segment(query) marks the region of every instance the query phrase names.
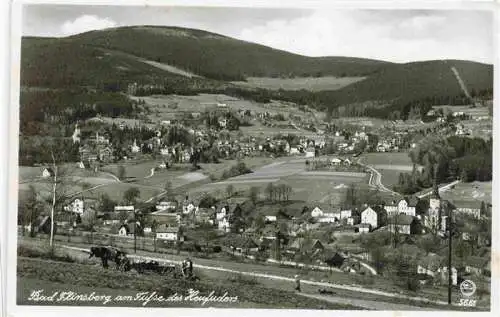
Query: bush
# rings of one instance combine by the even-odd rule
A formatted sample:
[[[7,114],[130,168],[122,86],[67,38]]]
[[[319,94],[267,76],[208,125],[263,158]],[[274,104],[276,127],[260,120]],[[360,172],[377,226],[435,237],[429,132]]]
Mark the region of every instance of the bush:
[[[417,277],[410,277],[407,282],[407,286],[408,290],[415,292],[419,290],[420,288],[420,283]]]

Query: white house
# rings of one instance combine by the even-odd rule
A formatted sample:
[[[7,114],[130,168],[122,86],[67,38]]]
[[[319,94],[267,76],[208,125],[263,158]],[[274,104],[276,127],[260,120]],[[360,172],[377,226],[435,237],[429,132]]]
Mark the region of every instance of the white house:
[[[226,128],[227,124],[227,119],[225,118],[220,118],[218,121],[219,126],[222,128]]]
[[[319,207],[315,207],[311,212],[311,217],[316,218],[322,217],[324,213],[323,212]]]
[[[51,177],[54,176],[54,171],[50,168],[46,168],[44,169],[43,169],[42,173],[42,177],[45,178]]]
[[[134,138],[134,142],[132,146],[131,145],[131,149],[132,153],[138,153],[140,151],[140,147],[137,144],[136,140]]]
[[[370,225],[372,230],[381,226],[385,225],[385,224],[387,220],[387,213],[385,209],[378,206],[374,207],[367,207],[361,214],[361,224],[368,224]]]
[[[361,214],[361,224],[368,224],[372,227],[370,228],[377,228],[378,226],[378,217],[377,212],[370,207],[367,207]]]
[[[340,213],[340,219],[346,219],[351,217],[352,215],[352,210],[341,210]]]
[[[340,217],[340,214],[338,213],[324,213],[324,214],[316,220],[320,223],[334,223],[338,221]]]
[[[135,209],[134,206],[115,206],[114,208],[114,212],[118,213],[123,211],[130,212],[134,212]]]
[[[174,212],[177,207],[177,206],[175,202],[167,201],[160,201],[156,206],[156,210],[159,211],[165,211],[174,210]]]
[[[332,158],[330,162],[331,162],[332,165],[340,165],[342,162],[342,160],[338,158]]]
[[[76,213],[80,215],[82,215],[84,211],[84,202],[82,199],[76,198],[68,205],[64,207],[64,210],[69,212]]]
[[[161,155],[166,156],[170,154],[170,151],[168,147],[163,147],[165,148],[161,148],[160,151]]]
[[[481,215],[481,203],[476,201],[477,202],[463,201],[454,201],[454,206],[456,206],[455,210],[452,212],[455,212],[469,215],[477,219],[480,219]]]
[[[265,218],[265,222],[275,222],[277,221],[277,217],[273,215],[266,215]]]
[[[222,207],[216,214],[216,220],[219,221],[223,219],[227,216],[228,211],[226,207]]]
[[[224,232],[229,232],[231,227],[229,222],[227,218],[228,217],[225,217],[221,219],[217,222],[218,229]]]
[[[416,203],[419,202],[415,200],[417,199],[410,199],[407,198],[400,200],[398,204],[398,210],[400,214],[402,213],[411,216],[415,216],[416,214]]]
[[[165,225],[161,225],[156,231],[156,237],[158,240],[171,241],[183,241],[183,236],[180,231],[178,227],[170,227]]]
[[[199,207],[195,206],[192,202],[188,202],[183,204],[183,214],[190,214],[194,212],[195,214],[199,209]]]

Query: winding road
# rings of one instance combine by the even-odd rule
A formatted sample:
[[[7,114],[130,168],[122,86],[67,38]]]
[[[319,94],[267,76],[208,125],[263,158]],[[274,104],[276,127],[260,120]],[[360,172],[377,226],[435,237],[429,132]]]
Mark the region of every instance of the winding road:
[[[369,182],[369,185],[373,187],[378,189],[383,192],[389,193],[396,196],[401,196],[401,194],[391,190],[385,186],[382,182],[382,174],[377,170],[373,166],[362,163],[362,157],[356,162],[360,165],[370,170],[371,174]],[[451,188],[460,182],[460,179],[450,183],[439,187],[439,192],[443,192]],[[430,196],[433,190],[429,190],[429,191],[423,194],[416,196],[420,199]]]

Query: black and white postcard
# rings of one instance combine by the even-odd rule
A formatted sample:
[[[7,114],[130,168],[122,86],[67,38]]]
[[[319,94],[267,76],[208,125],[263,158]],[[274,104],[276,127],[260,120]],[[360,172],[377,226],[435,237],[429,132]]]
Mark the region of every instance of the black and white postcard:
[[[34,3],[16,1],[13,5],[11,50],[11,132],[7,224],[6,293],[9,316],[67,314],[145,314],[151,308],[161,315],[228,314],[259,314],[259,309],[273,309],[272,314],[352,312],[360,311],[437,312],[493,312],[495,303],[493,238],[493,106],[497,27],[495,3],[477,1],[428,6],[388,4],[323,3],[277,4],[219,1],[214,4],[173,2]]]

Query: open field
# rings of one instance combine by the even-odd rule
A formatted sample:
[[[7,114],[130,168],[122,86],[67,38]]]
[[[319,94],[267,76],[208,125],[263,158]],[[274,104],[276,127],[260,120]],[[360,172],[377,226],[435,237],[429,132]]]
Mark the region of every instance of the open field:
[[[99,178],[113,180],[113,176],[106,173],[100,172],[95,173],[94,171],[86,169],[81,169],[76,167],[76,164],[66,164],[61,166],[61,171],[66,175],[71,175],[80,177],[85,178]],[[42,173],[45,167],[39,166],[19,166],[19,181],[20,183],[32,181],[36,180],[41,179]]]
[[[470,105],[461,105],[453,106],[445,105],[442,105],[438,106],[433,106],[433,110],[443,109],[444,112],[449,111],[447,110],[454,112],[462,112],[467,115],[471,116],[474,119],[478,117],[490,116],[489,115],[488,108],[486,107],[473,107]]]
[[[235,191],[246,191],[255,186],[261,188],[261,195],[264,195],[265,187],[270,183],[285,183],[291,186],[293,191],[289,198],[292,200],[300,200],[314,202],[327,202],[340,203],[344,196],[344,190],[350,183],[367,183],[368,178],[368,174],[362,173],[334,172],[309,172],[305,170],[305,159],[292,159],[288,158],[288,160],[279,161],[266,165],[254,170],[254,173],[247,174],[234,177],[218,182],[203,185],[190,191],[193,194],[208,192],[212,193],[219,192],[224,192],[228,185],[232,185]]]
[[[463,201],[484,201],[488,203],[492,203],[492,182],[473,182],[471,183],[460,183],[456,184],[454,188],[448,190],[443,192],[441,196],[445,199]]]
[[[405,170],[389,169],[379,169],[375,167],[381,174],[382,176],[381,181],[383,185],[392,190],[392,186],[398,184],[399,180],[399,177],[400,173],[411,172],[411,168],[409,171]]]
[[[147,200],[153,196],[160,194],[163,190],[160,188],[156,188],[143,185],[126,183],[117,183],[100,187],[93,190],[86,191],[82,193],[84,197],[97,199],[101,194],[106,194],[113,200],[119,202],[123,200],[123,196],[126,191],[131,188],[135,188],[139,189],[140,193],[139,201],[143,201]]]
[[[332,90],[338,90],[351,84],[365,79],[365,77],[342,77],[326,76],[324,77],[307,77],[285,78],[255,77],[250,77],[246,78],[246,82],[233,82],[234,84],[245,87],[260,88],[274,90],[282,89],[287,90],[299,90],[303,89],[311,91]]]
[[[402,166],[412,166],[411,160],[407,152],[391,152],[389,153],[366,153],[361,156],[362,162],[368,165],[395,165],[398,170]]]
[[[179,114],[184,113],[203,112],[209,109],[217,109],[217,104],[225,104],[226,106],[218,109],[226,109],[236,111],[241,110],[248,110],[259,113],[268,112],[272,114],[276,114],[281,113],[286,116],[290,115],[294,115],[307,118],[313,118],[313,115],[321,117],[321,113],[313,109],[309,109],[309,113],[300,110],[296,104],[292,103],[274,100],[268,103],[260,103],[220,94],[199,94],[194,96],[166,95],[140,96],[142,97],[128,96],[132,99],[137,100],[142,99],[153,113],[150,117],[152,122],[160,122],[163,120],[174,120]]]

